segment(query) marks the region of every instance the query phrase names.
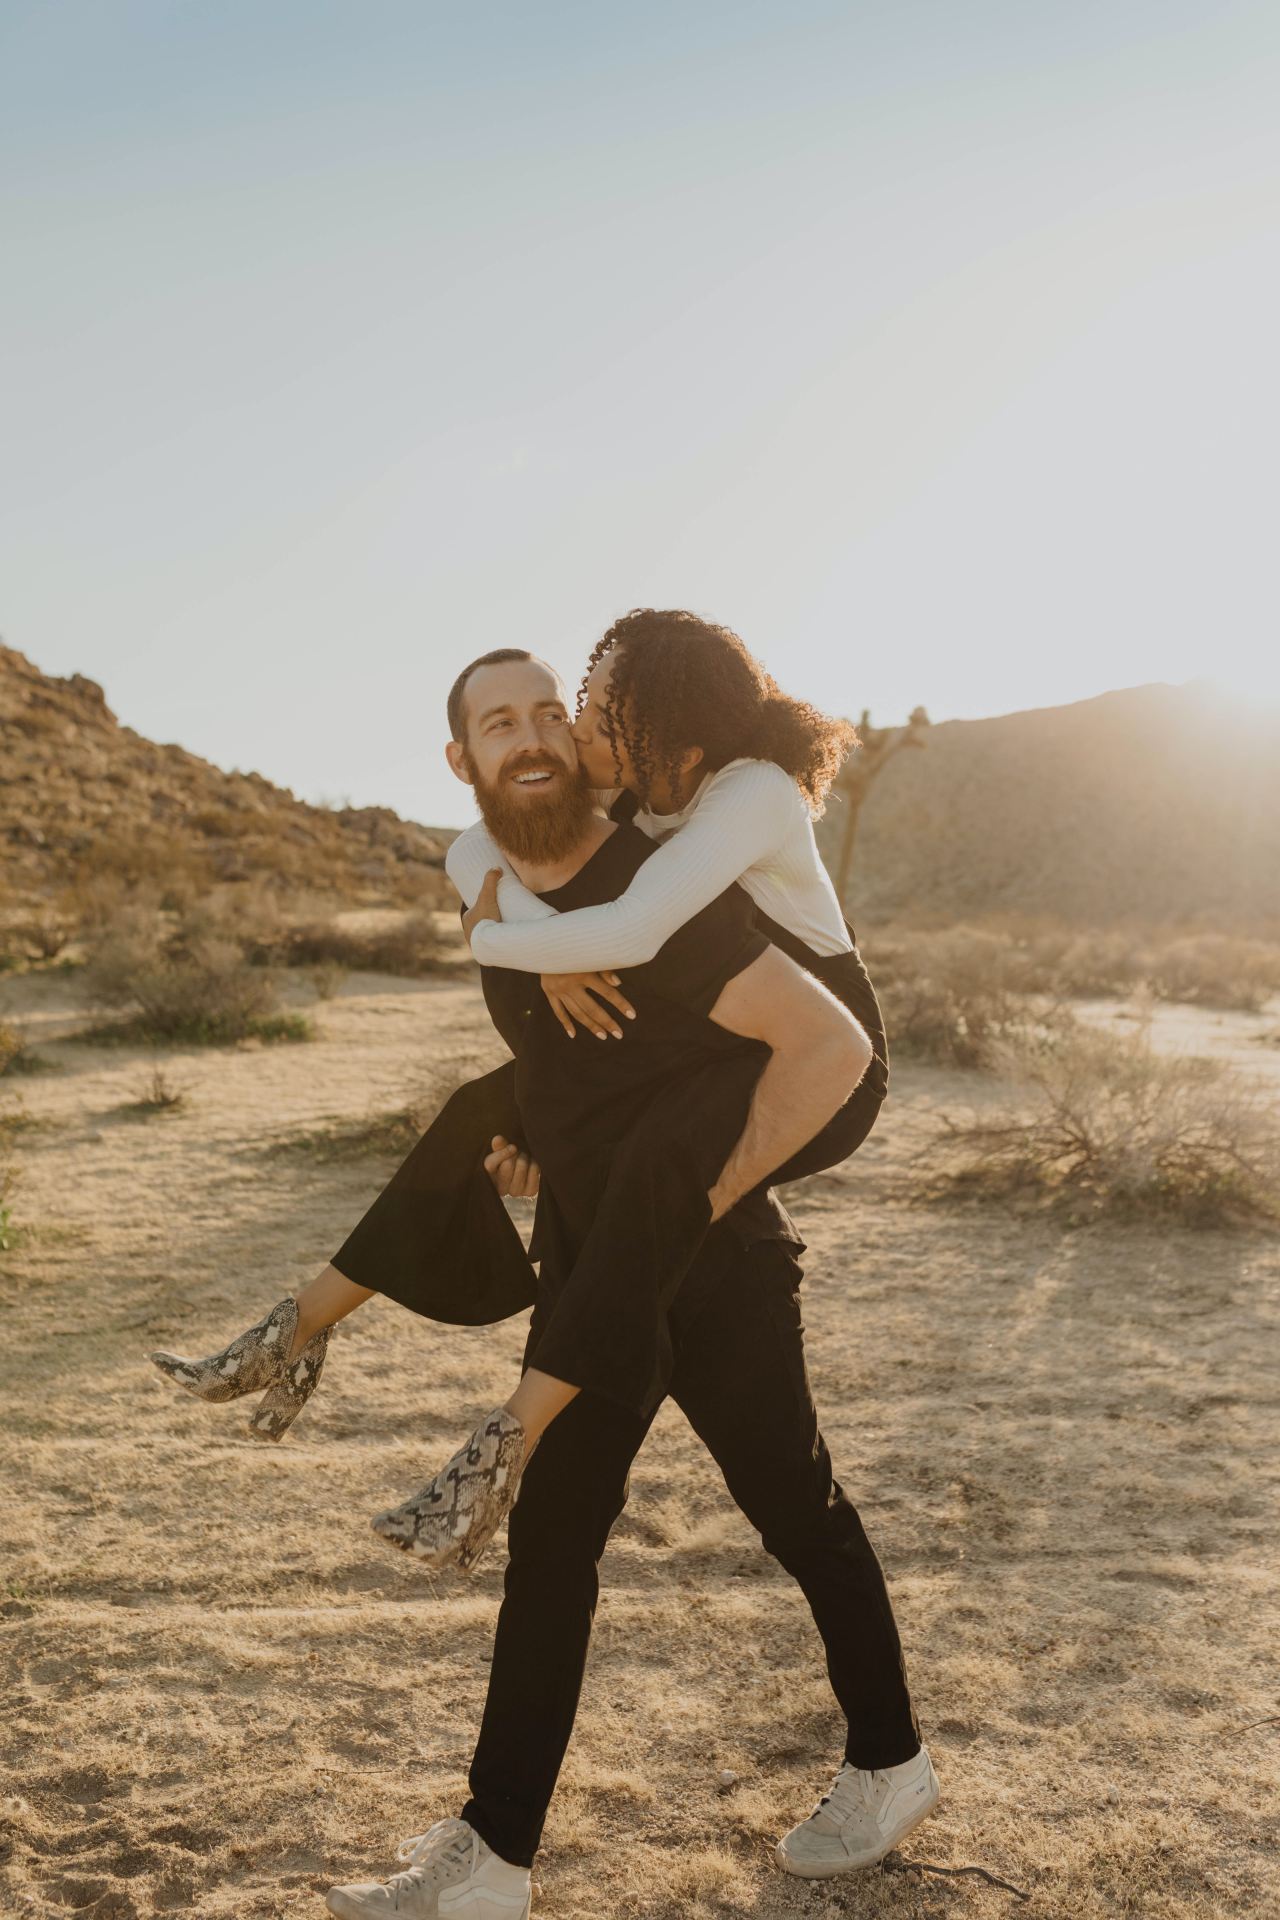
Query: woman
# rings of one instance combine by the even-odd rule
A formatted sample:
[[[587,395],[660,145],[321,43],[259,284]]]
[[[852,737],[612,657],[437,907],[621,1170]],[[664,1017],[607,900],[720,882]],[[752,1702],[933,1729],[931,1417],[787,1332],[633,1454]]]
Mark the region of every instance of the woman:
[[[860,1086],[833,1121],[772,1179],[794,1179],[839,1163],[865,1139],[885,1094],[888,1061],[878,1004],[816,849],[811,822],[856,736],[852,728],[784,695],[733,633],[685,613],[639,610],[616,622],[595,646],[572,732],[587,778],[655,840],[670,836],[642,866],[618,902],[559,915],[524,890],[481,825],[468,830],[450,849],[449,870],[470,908],[464,923],[481,962],[536,972],[566,1030],[622,1037],[616,1017],[630,1011],[613,969],[650,959],[672,932],[737,880],[752,895],[763,930],[849,1007],[872,1039],[876,1058]],[[475,1323],[504,1316],[532,1300],[532,1273],[479,1161],[488,1146],[490,1171],[524,1174],[508,1141],[520,1138],[508,1067],[456,1095],[326,1271],[294,1300],[283,1301],[225,1352],[199,1364],[153,1356],[181,1385],[214,1400],[268,1387],[251,1430],[277,1439],[315,1388],[330,1326],[378,1290],[431,1317]],[[609,1313],[608,1269],[576,1274],[518,1388],[420,1494],[374,1523],[386,1539],[422,1552],[432,1564],[473,1564],[514,1497],[523,1465],[544,1429],[579,1389],[554,1372],[556,1357],[578,1353],[584,1325]],[[478,1272],[486,1283],[482,1300],[470,1295]],[[668,1302],[679,1272],[662,1276]],[[637,1354],[637,1379],[649,1360]]]

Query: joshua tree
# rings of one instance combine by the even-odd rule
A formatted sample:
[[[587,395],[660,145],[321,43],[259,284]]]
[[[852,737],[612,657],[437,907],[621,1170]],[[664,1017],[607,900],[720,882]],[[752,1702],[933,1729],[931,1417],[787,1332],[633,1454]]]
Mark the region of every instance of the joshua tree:
[[[845,900],[851,875],[859,813],[872,783],[890,759],[904,747],[924,747],[930,722],[924,707],[916,707],[905,725],[894,728],[878,728],[871,725],[869,710],[864,710],[858,723],[859,745],[844,763],[833,789],[843,802],[844,818],[835,884],[839,899]]]

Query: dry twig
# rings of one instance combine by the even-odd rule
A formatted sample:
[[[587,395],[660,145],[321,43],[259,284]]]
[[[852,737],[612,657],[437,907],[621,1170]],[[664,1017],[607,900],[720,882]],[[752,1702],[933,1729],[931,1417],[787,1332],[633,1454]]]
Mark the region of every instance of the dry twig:
[[[972,1876],[980,1879],[1002,1890],[1009,1892],[1021,1901],[1029,1901],[1031,1897],[1029,1893],[1000,1878],[981,1866],[971,1865],[952,1867],[908,1859],[891,1854],[882,1859],[882,1869],[903,1872],[916,1871],[952,1877]]]

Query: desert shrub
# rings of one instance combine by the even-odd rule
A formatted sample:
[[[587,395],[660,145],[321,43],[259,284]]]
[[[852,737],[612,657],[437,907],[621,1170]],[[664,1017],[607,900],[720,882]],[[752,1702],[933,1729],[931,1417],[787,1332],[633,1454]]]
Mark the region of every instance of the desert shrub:
[[[279,893],[261,879],[224,884],[211,889],[187,907],[181,916],[184,924],[201,928],[238,944],[252,965],[269,965],[275,956],[286,921],[285,912]]]
[[[348,968],[333,959],[315,963],[308,971],[308,976],[318,999],[331,1000],[348,975]]]
[[[1030,1095],[1029,1108],[964,1124],[947,1121],[946,1152],[953,1182],[976,1193],[1035,1193],[1050,1198],[1074,1214],[1102,1213],[1157,1214],[1204,1226],[1275,1213],[1280,1185],[1280,1125],[1261,1095],[1216,1061],[1158,1054],[1152,1047],[1149,1018],[1123,1033],[1066,1022],[1047,1032],[1008,1037],[994,1049],[991,1062]]]
[[[315,1037],[315,1029],[312,1022],[306,1015],[296,1012],[280,1012],[255,1020],[250,1029],[252,1036],[262,1041],[273,1043],[296,1043],[309,1041]]]
[[[178,1110],[186,1104],[186,1095],[183,1089],[175,1085],[170,1079],[166,1065],[160,1061],[155,1061],[147,1078],[139,1090],[131,1109],[136,1112],[166,1112]]]
[[[32,1049],[18,1030],[10,1024],[0,1020],[0,1078],[5,1075],[34,1074],[48,1069],[51,1063]]]
[[[12,1251],[18,1243],[19,1233],[13,1217],[11,1202],[18,1176],[13,1169],[0,1165],[0,1252]]]
[[[232,1041],[263,1032],[276,1008],[275,986],[269,972],[249,965],[239,944],[196,917],[168,933],[158,915],[143,908],[127,907],[93,939],[89,948],[87,985],[103,1004],[134,1010],[133,1030],[139,1037],[212,1043]]]
[[[40,959],[51,960],[57,958],[64,950],[73,933],[73,923],[68,914],[57,906],[49,905],[39,910],[20,927],[19,936]]]
[[[25,1044],[16,1029],[8,1023],[0,1021],[0,1075],[17,1070],[22,1057],[25,1052]]]
[[[177,912],[208,891],[216,876],[206,849],[185,830],[154,825],[128,832],[109,832],[98,835],[69,880],[72,890],[92,889],[107,881],[126,891],[149,890],[166,906]]]
[[[1093,932],[1065,929],[1042,931],[1013,943],[1009,966],[1022,990],[1062,998],[1109,998],[1125,996],[1143,984],[1149,972],[1149,959],[1141,941],[1133,935],[1108,931]]]
[[[1015,949],[1007,937],[959,927],[945,932],[921,932],[877,942],[868,960],[884,1013],[890,1053],[963,1066],[984,1066],[996,1041],[1035,1017],[1020,989]]]
[[[1184,937],[1168,944],[1153,956],[1150,967],[1151,988],[1163,999],[1198,1004],[1213,1009],[1259,1012],[1280,988],[1280,947],[1259,941],[1212,933]]]
[[[1088,931],[1041,927],[1020,932],[962,927],[939,932],[923,930],[886,935],[872,949],[874,978],[896,1020],[889,1039],[906,1052],[960,1064],[978,1064],[989,1040],[1022,1023],[1017,997],[1030,995],[1057,1004],[1079,998],[1125,998],[1149,989],[1157,998],[1228,1010],[1259,1012],[1280,988],[1280,944],[1211,933],[1171,937],[1112,930]]]
[[[431,912],[421,911],[406,915],[395,922],[372,928],[345,928],[332,919],[303,921],[284,930],[276,950],[286,964],[314,969],[327,966],[419,979],[442,968],[442,943],[436,920]]]

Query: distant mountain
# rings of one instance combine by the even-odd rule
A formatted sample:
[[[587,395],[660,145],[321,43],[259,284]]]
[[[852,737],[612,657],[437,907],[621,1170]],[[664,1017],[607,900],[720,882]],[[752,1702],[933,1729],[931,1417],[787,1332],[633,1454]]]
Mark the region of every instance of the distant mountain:
[[[46,676],[20,652],[0,645],[0,883],[11,896],[34,898],[97,872],[202,883],[262,878],[360,901],[389,900],[441,905],[455,897],[443,872],[444,852],[455,831],[425,829],[384,808],[330,809],[309,805],[257,774],[226,773],[177,746],[154,744],[116,721],[98,685],[78,674],[64,679]]]
[[[1094,928],[1122,924],[1219,926],[1233,930],[1280,934],[1280,714],[1256,709],[1203,682],[1185,686],[1146,685],[1063,706],[974,721],[950,721],[930,728],[924,751],[899,753],[884,767],[862,810],[848,910],[855,924],[897,918],[932,923],[1002,917],[1045,917]],[[833,862],[840,832],[840,804],[834,799],[818,833],[827,858]]]

